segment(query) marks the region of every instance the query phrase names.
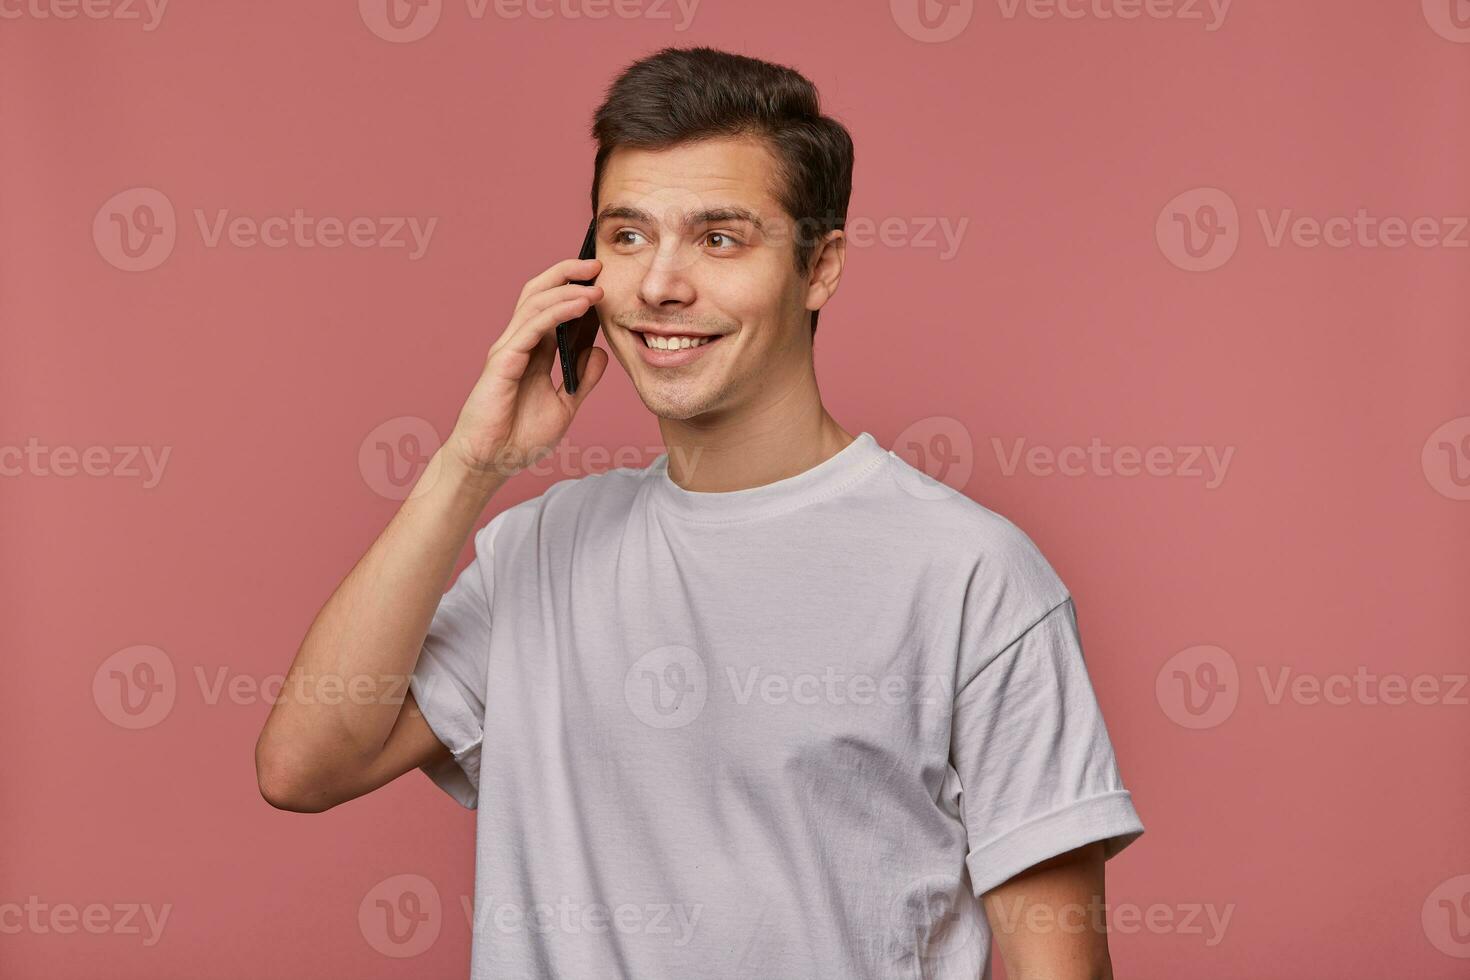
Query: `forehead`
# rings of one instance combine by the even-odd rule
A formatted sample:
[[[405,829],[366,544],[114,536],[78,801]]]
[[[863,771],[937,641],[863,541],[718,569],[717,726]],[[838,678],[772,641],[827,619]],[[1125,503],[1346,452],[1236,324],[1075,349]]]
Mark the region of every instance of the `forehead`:
[[[682,215],[708,209],[736,206],[750,209],[770,220],[784,213],[771,194],[776,174],[775,160],[762,141],[752,138],[721,138],[683,144],[659,150],[618,147],[609,155],[602,176],[599,197],[599,211],[612,207],[630,207],[653,212],[662,223],[675,224]]]

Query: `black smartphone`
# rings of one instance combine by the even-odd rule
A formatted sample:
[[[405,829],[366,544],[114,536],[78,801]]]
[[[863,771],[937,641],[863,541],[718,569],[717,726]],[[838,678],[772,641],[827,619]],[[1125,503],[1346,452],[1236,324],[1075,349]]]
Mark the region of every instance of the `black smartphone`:
[[[575,394],[580,380],[577,375],[577,363],[583,352],[593,346],[599,329],[600,323],[595,306],[590,306],[585,313],[573,320],[561,323],[556,328],[556,338],[563,379],[563,390],[569,394]],[[595,216],[589,225],[579,256],[583,260],[596,258],[596,236],[597,224]],[[596,277],[590,280],[570,280],[574,285],[593,285]]]

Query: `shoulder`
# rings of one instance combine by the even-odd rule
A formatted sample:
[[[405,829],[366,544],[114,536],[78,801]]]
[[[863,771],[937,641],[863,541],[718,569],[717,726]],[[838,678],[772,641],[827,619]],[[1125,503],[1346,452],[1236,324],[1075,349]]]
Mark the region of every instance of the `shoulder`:
[[[1009,518],[926,474],[895,454],[888,455],[885,480],[878,481],[877,490],[889,503],[887,507],[903,534],[919,537],[950,561],[980,580],[1010,583],[1011,587],[1037,593],[1042,602],[1051,598],[1053,606],[1067,597],[1066,588],[1031,536]]]
[[[901,539],[920,545],[929,554],[929,565],[946,579],[947,592],[957,594],[962,604],[963,628],[973,642],[984,646],[981,636],[1003,643],[1014,638],[1070,598],[1069,590],[1029,533],[1009,518],[924,473],[896,454],[889,454],[885,478],[876,485]]]
[[[476,553],[502,552],[519,544],[538,541],[549,535],[567,534],[600,525],[603,521],[627,513],[647,473],[647,468],[621,467],[610,470],[557,480],[536,495],[505,507],[475,534]]]

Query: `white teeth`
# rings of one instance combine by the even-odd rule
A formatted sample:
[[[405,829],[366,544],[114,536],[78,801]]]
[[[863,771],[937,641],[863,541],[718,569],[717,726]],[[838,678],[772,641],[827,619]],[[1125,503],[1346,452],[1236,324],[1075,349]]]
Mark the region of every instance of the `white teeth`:
[[[664,337],[645,332],[643,336],[646,346],[656,349],[665,349],[674,350],[700,346],[711,341],[713,337],[700,337],[696,338],[687,336]]]

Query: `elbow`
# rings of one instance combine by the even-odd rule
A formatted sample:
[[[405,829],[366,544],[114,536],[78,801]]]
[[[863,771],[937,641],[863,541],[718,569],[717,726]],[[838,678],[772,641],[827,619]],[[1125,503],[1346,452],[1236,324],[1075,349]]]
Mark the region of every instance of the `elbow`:
[[[314,800],[309,796],[293,789],[278,777],[272,776],[258,775],[258,785],[262,798],[275,809],[289,812],[304,813],[320,813],[331,808],[334,804],[328,801]]]
[[[299,813],[320,813],[332,808],[338,801],[323,793],[319,781],[314,787],[311,780],[303,778],[303,768],[266,749],[263,740],[256,745],[255,762],[258,789],[263,799],[275,809]]]

